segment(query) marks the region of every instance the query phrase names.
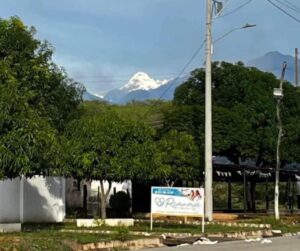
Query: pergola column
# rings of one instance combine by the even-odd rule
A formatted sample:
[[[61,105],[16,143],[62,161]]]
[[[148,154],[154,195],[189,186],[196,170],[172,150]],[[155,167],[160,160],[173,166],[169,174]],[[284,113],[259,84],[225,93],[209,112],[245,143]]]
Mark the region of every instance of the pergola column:
[[[232,211],[232,184],[231,179],[229,176],[228,183],[228,196],[227,207],[229,211]]]

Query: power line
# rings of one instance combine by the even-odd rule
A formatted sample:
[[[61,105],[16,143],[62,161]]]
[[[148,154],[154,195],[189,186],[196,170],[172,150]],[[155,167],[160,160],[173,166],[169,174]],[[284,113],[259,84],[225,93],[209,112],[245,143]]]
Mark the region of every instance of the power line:
[[[205,43],[205,39],[203,42],[198,49],[197,49],[189,60],[177,76],[177,77],[172,80],[172,81],[165,90],[159,98],[160,99],[164,98],[163,97],[167,92],[176,82],[179,78],[185,71],[195,58],[200,51],[204,45]]]
[[[289,4],[289,5],[293,7],[299,11],[300,11],[300,8],[296,5],[295,4],[290,2],[291,1],[285,0],[285,2]]]
[[[277,2],[283,5],[291,10],[295,11],[296,13],[300,14],[300,10],[296,8],[295,7],[290,5],[288,2],[279,0],[274,0]]]
[[[254,0],[248,0],[248,1],[242,4],[235,9],[225,14],[219,16],[214,19],[216,19],[228,16],[232,14],[233,14],[241,9],[252,2]]]
[[[272,1],[270,0],[266,0],[275,7],[286,15],[288,16],[297,22],[300,23],[300,19],[297,18],[282,8],[276,4]]]

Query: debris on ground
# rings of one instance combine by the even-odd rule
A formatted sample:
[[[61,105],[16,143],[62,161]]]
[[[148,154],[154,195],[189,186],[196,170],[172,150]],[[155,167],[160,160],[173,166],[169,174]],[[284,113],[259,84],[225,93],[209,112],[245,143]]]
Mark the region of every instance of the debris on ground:
[[[210,239],[203,237],[200,238],[192,244],[195,245],[211,245],[216,244],[218,243],[217,239],[216,241],[211,241]]]
[[[254,238],[250,239],[245,239],[245,242],[260,242],[261,240],[261,238]]]
[[[272,242],[272,240],[268,239],[263,239],[261,242],[261,244],[271,244]]]

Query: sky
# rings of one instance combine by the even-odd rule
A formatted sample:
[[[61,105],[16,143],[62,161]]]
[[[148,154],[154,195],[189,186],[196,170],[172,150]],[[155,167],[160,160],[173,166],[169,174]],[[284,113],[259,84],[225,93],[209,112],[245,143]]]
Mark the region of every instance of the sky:
[[[89,92],[99,94],[124,85],[133,74],[139,71],[145,72],[156,79],[170,79],[176,77],[202,43],[205,36],[205,29],[206,9],[205,0],[38,0],[1,0],[0,17],[5,18],[12,16],[19,16],[27,26],[34,26],[37,30],[37,38],[50,42],[55,49],[53,61],[58,65],[66,69],[69,76],[84,84]],[[300,47],[300,23],[285,15],[273,6],[266,0],[223,0],[225,7],[220,17],[214,17],[212,31],[214,40],[236,28],[243,27],[246,23],[258,25],[254,28],[248,29],[236,29],[214,45],[213,59],[233,62],[240,61],[246,62],[254,58],[259,57],[270,51],[279,51],[284,54],[293,54],[295,47]],[[203,66],[204,58],[204,47],[200,52],[189,67],[187,71]],[[288,2],[300,7],[300,0],[289,0]],[[287,9],[291,14],[300,19],[300,13]],[[250,2],[240,9],[233,11],[246,2]]]

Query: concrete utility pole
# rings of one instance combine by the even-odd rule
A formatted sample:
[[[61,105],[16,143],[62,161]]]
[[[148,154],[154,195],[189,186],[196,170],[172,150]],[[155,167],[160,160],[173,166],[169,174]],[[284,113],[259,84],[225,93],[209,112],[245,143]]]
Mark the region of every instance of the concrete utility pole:
[[[206,3],[206,64],[205,89],[205,215],[209,222],[213,220],[213,208],[212,187],[212,96],[211,91],[212,93],[211,86],[211,71],[212,37],[212,0],[207,0]]]
[[[295,48],[295,86],[298,87],[298,48]]]
[[[276,151],[276,160],[275,179],[274,200],[274,208],[276,221],[280,219],[279,206],[279,188],[280,168],[280,147],[282,135],[282,123],[280,113],[280,108],[283,97],[283,84],[285,72],[287,65],[285,61],[282,66],[282,70],[281,75],[280,84],[279,88],[275,88],[274,91],[274,96],[277,100],[276,112],[277,116],[278,128],[278,135]]]

